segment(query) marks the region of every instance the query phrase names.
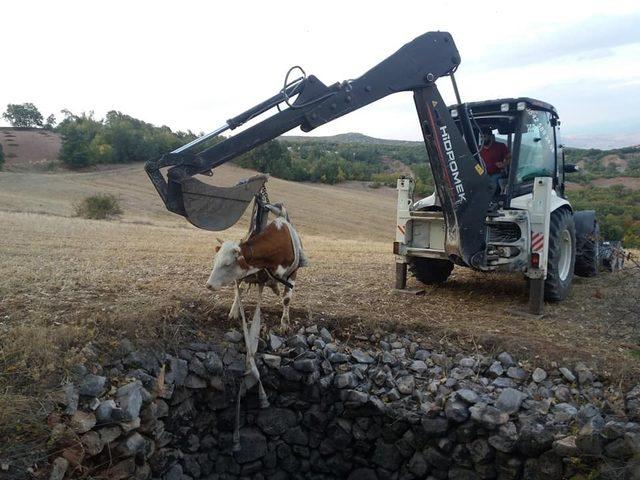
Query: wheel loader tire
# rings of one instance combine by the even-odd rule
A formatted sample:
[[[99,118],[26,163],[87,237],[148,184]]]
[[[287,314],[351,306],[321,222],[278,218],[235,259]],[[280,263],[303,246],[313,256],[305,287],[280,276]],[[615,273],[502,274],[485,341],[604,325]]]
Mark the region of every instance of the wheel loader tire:
[[[592,277],[597,275],[601,261],[600,258],[600,235],[599,226],[596,222],[592,232],[576,234],[576,249],[575,274],[582,277]]]
[[[549,246],[547,268],[547,277],[545,283],[544,299],[548,301],[560,301],[566,298],[569,293],[574,274],[576,247],[575,227],[573,215],[568,209],[559,209],[551,213],[549,235]]]
[[[409,265],[409,269],[413,276],[422,283],[427,285],[440,284],[447,280],[453,269],[453,263],[449,260],[413,257]]]

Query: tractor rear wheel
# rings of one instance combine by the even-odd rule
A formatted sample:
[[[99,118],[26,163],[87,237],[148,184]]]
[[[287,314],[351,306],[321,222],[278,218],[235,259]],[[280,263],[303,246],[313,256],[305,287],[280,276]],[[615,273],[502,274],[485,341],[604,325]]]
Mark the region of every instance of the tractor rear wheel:
[[[447,280],[453,269],[453,263],[448,260],[427,258],[417,257],[413,257],[409,265],[409,269],[413,276],[422,283],[427,285],[444,283]]]
[[[600,241],[600,235],[599,226],[596,222],[592,232],[586,232],[577,236],[576,240],[577,244],[577,251],[575,263],[575,274],[584,277],[592,277],[597,275],[600,263],[600,251],[599,247]]]
[[[570,289],[574,274],[576,247],[575,225],[572,213],[566,209],[559,209],[551,213],[549,233],[549,244],[547,268],[547,277],[545,283],[544,296],[546,301],[559,301],[566,298]]]

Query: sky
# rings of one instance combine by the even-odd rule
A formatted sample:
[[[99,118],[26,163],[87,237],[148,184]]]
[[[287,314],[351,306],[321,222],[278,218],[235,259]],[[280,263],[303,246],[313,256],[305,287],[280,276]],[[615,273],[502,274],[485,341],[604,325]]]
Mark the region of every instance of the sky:
[[[298,64],[327,84],[359,76],[418,35],[435,29],[451,32],[463,60],[456,76],[463,101],[508,97],[529,96],[552,103],[560,113],[563,137],[568,145],[608,148],[640,143],[640,4],[636,1],[595,1],[567,2],[540,0],[534,2],[334,1],[311,2],[251,1],[216,2],[194,1],[57,1],[6,2],[2,8],[0,87],[0,111],[9,103],[34,102],[46,118],[52,112],[60,119],[61,108],[77,113],[93,111],[99,119],[109,110],[117,110],[152,123],[197,132],[213,130],[227,120],[279,91],[288,68]],[[421,136],[411,93],[396,94],[312,131],[312,136],[357,132],[380,138],[420,140]],[[445,100],[455,100],[447,78],[437,81]]]

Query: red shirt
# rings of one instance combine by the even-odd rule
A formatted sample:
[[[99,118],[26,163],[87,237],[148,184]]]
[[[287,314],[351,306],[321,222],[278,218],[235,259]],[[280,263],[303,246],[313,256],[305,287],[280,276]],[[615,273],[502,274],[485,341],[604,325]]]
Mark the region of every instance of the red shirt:
[[[497,173],[501,170],[497,165],[497,163],[505,161],[509,153],[507,146],[504,144],[499,142],[493,141],[490,146],[481,148],[480,153],[487,169],[487,173],[490,175]]]

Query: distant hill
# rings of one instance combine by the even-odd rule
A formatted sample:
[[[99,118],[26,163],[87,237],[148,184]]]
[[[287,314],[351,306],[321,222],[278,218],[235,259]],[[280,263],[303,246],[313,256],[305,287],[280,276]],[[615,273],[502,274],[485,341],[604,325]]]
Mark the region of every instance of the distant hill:
[[[290,142],[313,143],[353,144],[383,145],[388,146],[420,146],[424,143],[420,141],[410,141],[387,139],[381,139],[354,132],[339,134],[331,136],[307,136],[285,135],[280,137],[281,140]]]

